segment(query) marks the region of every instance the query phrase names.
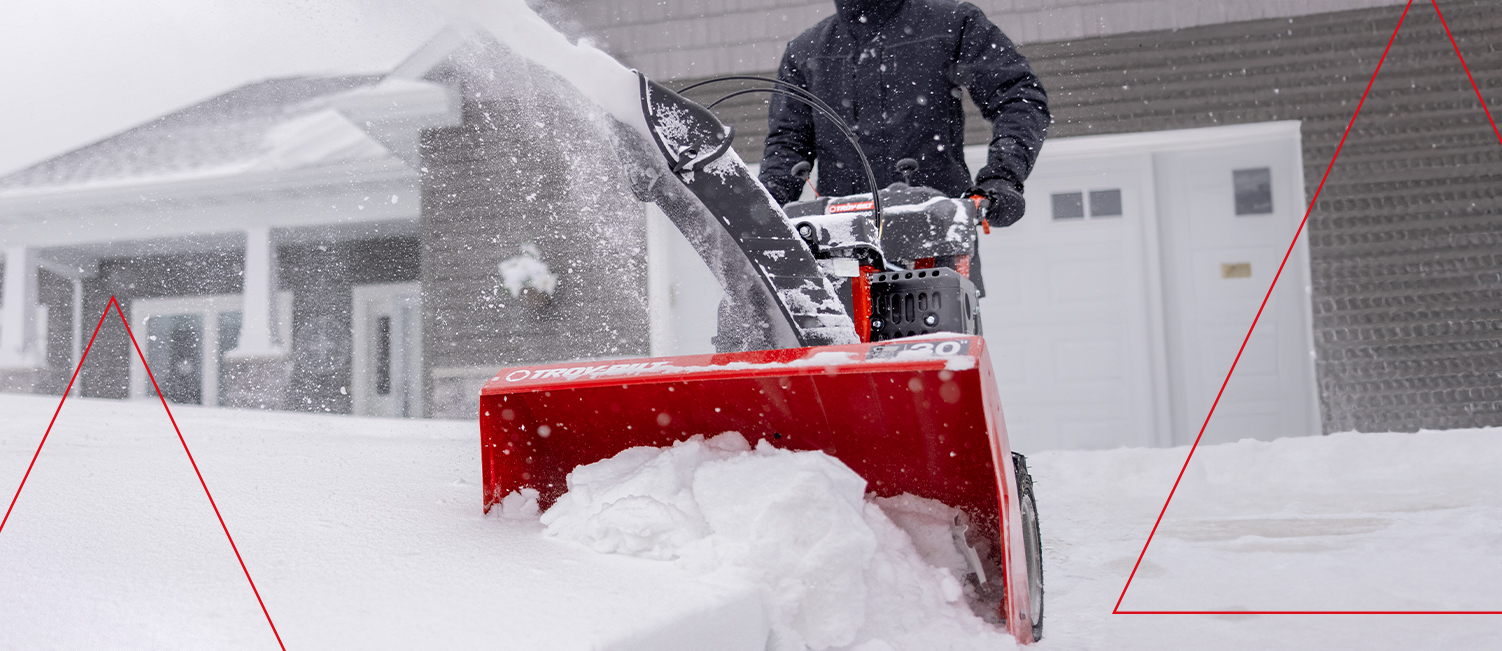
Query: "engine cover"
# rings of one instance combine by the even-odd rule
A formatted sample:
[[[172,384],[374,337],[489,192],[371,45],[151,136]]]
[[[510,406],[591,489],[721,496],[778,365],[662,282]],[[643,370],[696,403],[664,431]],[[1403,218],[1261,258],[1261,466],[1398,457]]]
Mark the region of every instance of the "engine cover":
[[[872,320],[870,341],[880,341],[929,333],[944,332],[979,335],[981,331],[976,288],[970,280],[949,267],[876,273],[871,275]]]

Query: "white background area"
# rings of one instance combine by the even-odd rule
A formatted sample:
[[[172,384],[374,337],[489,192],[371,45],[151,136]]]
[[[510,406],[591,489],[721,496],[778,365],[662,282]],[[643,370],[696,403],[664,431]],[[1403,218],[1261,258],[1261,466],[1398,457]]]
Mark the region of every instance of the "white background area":
[[[135,0],[17,0],[0,3],[0,92],[8,99],[0,104],[0,176],[141,124],[239,86],[269,78],[309,74],[385,74],[443,26],[437,14],[414,0]]]

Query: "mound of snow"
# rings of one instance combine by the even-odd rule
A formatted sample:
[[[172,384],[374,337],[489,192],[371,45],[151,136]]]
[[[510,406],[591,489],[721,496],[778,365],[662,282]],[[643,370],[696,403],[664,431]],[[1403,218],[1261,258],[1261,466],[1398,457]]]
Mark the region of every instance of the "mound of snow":
[[[632,448],[606,460],[577,468],[568,478],[568,492],[540,517],[549,535],[587,545],[597,551],[673,562],[695,574],[751,582],[761,590],[773,629],[769,648],[784,651],[807,649],[1010,649],[1013,639],[972,613],[957,575],[964,570],[964,560],[949,541],[950,507],[917,497],[867,498],[865,481],[838,460],[820,452],[794,452],[775,448],[763,441],[754,450],[740,434],[731,432],[711,438],[696,437],[668,448]],[[514,518],[532,513],[531,495],[513,494],[505,512]]]

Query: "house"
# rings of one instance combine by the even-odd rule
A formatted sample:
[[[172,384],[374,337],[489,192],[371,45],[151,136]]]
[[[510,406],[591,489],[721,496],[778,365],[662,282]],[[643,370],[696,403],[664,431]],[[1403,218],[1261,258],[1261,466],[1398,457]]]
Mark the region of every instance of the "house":
[[[1502,151],[1431,7],[1414,4],[1328,182],[1323,174],[1404,6],[1391,0],[1244,3],[1185,0],[981,0],[977,4],[1017,41],[1048,89],[1056,122],[1028,190],[1029,217],[983,242],[991,298],[984,319],[1019,449],[1183,444],[1193,439],[1257,305],[1320,182],[1325,188],[1206,439],[1502,425],[1502,264],[1496,256]],[[570,88],[489,40],[445,32],[387,75],[272,80],[253,84],[0,179],[0,243],[6,260],[0,288],[0,379],[8,390],[60,392],[100,310],[115,295],[141,333],[162,391],[178,402],[367,414],[465,417],[473,414],[477,387],[504,364],[701,351],[713,324],[718,288],[654,208],[635,201],[610,145],[609,129]],[[724,74],[771,75],[785,42],[833,10],[828,0],[751,0],[726,6],[684,2],[572,0],[556,8],[561,21],[622,61],[673,87]],[[1502,27],[1502,9],[1487,1],[1440,3],[1484,95],[1502,85],[1502,57],[1484,40]],[[82,376],[82,395],[122,398],[152,393],[121,329],[106,323]],[[741,157],[755,164],[765,129],[765,103],[749,95],[716,109],[736,130]],[[541,269],[549,290],[508,283],[501,265]],[[980,156],[989,131],[971,106],[966,156]]]
[[[521,173],[518,158],[558,154],[535,129],[508,135],[492,99],[479,100],[457,59],[477,56],[457,34],[445,31],[389,75],[275,79],[247,85],[0,179],[0,236],[5,260],[0,328],[0,379],[7,390],[61,393],[100,314],[113,296],[131,319],[162,394],[178,403],[398,416],[463,415],[479,384],[502,363],[645,352],[629,338],[645,328],[644,303],[635,319],[554,305],[594,300],[576,272],[565,275],[553,294],[530,291],[502,301],[499,262],[543,247],[583,268],[602,247],[572,243],[568,232],[538,233],[505,212],[509,196],[570,193],[579,212],[563,222],[591,216],[578,191],[541,172]],[[115,398],[157,395],[122,327],[106,319],[77,384],[80,395]],[[608,337],[579,313],[598,315],[626,335]],[[528,305],[508,316],[497,311],[512,299]],[[559,339],[585,327],[592,334],[577,341]],[[593,265],[603,273],[621,273],[615,264]],[[628,237],[609,246],[632,248]]]
[[[318,364],[300,351],[352,345],[347,337],[305,324],[349,323],[348,297],[356,286],[411,284],[417,280],[417,225],[420,201],[415,131],[385,127],[395,123],[440,124],[452,114],[446,91],[426,82],[365,76],[283,79],[251,84],[0,179],[0,238],[5,242],[4,311],[0,340],[6,381],[10,387],[60,393],[98,316],[113,295],[137,324],[163,394],[180,403],[278,408],[349,410],[350,364]],[[81,395],[119,398],[146,395],[149,383],[132,357],[124,330],[113,325],[102,330],[78,385]]]

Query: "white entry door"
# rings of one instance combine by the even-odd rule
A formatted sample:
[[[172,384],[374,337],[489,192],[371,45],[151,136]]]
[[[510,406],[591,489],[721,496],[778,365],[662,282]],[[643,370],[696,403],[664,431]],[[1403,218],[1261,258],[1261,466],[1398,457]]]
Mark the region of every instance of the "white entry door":
[[[1172,382],[1175,444],[1193,443],[1301,220],[1305,208],[1297,140],[1286,138],[1209,150],[1162,152],[1155,156],[1164,270],[1164,289]],[[1204,434],[1203,443],[1311,435],[1321,433],[1314,376],[1307,251],[1301,237]]]
[[[684,236],[655,204],[644,204],[647,238],[649,315],[651,332],[650,351],[653,356],[706,354],[715,352],[712,340],[718,328],[718,306],[723,295],[723,290],[701,257]]]
[[[1190,444],[1194,440],[1303,213],[1299,123],[1281,122],[1187,130],[1057,139],[1046,144],[1026,188],[1027,214],[1019,223],[980,238],[987,295],[981,304],[985,337],[991,349],[1012,446],[1020,451]],[[1314,373],[1307,251],[1302,244],[1296,250],[1204,438],[1206,443],[1319,434],[1320,428]],[[985,163],[984,147],[967,148],[967,162],[976,170]]]
[[[418,417],[422,416],[421,310],[420,289],[417,283],[357,286],[353,290],[352,324],[353,328],[352,400],[354,413],[360,415],[398,417]]]
[[[1150,184],[1150,160],[1140,154],[1111,157],[1091,157],[1039,167],[1026,186],[1027,214],[1019,223],[980,236],[980,255],[987,293],[981,303],[983,330],[991,353],[1013,448],[1025,452],[1057,448],[1080,449],[1159,445],[1152,356],[1158,349],[1150,333],[1147,255],[1143,249],[1151,241],[1151,203],[1142,189]]]

